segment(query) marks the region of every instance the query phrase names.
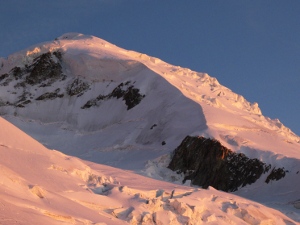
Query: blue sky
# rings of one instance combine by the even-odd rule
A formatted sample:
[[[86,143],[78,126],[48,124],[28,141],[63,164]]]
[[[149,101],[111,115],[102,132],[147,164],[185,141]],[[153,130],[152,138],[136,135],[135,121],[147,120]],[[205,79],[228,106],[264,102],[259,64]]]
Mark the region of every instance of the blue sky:
[[[0,0],[1,4],[0,13],[0,56],[5,57],[12,53],[37,43],[52,40],[66,32],[77,32],[97,36],[123,48],[145,53],[160,58],[169,63],[201,72],[205,72],[218,79],[220,83],[237,93],[243,95],[249,102],[258,102],[263,114],[271,118],[277,118],[296,133],[300,135],[300,121],[299,117],[300,103],[300,1],[296,0],[205,0],[173,1],[143,0],[53,0],[49,1],[31,0]]]

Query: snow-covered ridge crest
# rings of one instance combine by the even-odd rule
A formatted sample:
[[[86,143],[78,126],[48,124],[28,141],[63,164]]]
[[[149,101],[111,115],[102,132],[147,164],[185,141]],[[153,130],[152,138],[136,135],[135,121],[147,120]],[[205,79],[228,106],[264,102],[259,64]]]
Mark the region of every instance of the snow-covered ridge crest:
[[[9,56],[7,60],[2,60],[3,65],[0,69],[0,75],[8,73],[14,68],[18,67],[22,69],[33,63],[36,58],[49,52],[51,53],[60,52],[62,56],[61,60],[62,72],[69,78],[73,76],[91,80],[105,82],[112,81],[116,83],[121,81],[124,77],[132,79],[136,74],[141,73],[147,68],[154,72],[176,88],[187,98],[205,108],[213,107],[228,112],[240,115],[251,122],[258,122],[265,127],[282,135],[288,140],[299,142],[299,137],[283,125],[276,120],[271,120],[263,116],[257,103],[250,103],[244,97],[233,92],[219,83],[216,78],[212,77],[205,73],[194,72],[189,69],[171,65],[156,58],[132,51],[125,50],[99,38],[89,35],[85,35],[77,33],[66,33],[52,41],[39,44]],[[208,122],[219,127],[220,122],[210,118]],[[146,94],[145,86],[147,83],[145,82],[138,88]],[[52,57],[53,62],[58,62],[57,57]],[[227,127],[233,125],[229,123]]]
[[[171,65],[161,60],[144,54],[126,50],[118,47],[104,40],[90,35],[86,35],[78,33],[66,33],[52,41],[39,44],[9,56],[7,60],[2,60],[3,65],[0,69],[0,74],[8,73],[15,67],[23,68],[32,63],[34,59],[42,54],[59,51],[63,54],[63,61],[62,66],[66,75],[81,76],[97,80],[112,80],[118,78],[113,74],[120,74],[126,71],[132,71],[133,68],[141,68],[143,65],[158,74],[183,93],[187,97],[201,105],[208,105],[236,113],[242,111],[256,115],[261,115],[261,111],[257,103],[250,103],[244,97],[233,92],[219,83],[216,78],[210,77],[209,74],[196,72],[189,69]],[[278,132],[287,136],[291,136],[293,140],[297,140],[297,136],[276,121],[261,118],[263,123],[273,130],[278,130]],[[136,74],[136,71],[131,72]]]
[[[92,36],[88,36],[80,34],[74,33],[68,33],[58,38],[58,40],[69,40],[84,41],[85,46],[89,45],[96,50],[96,46],[102,46],[99,52],[94,51],[89,49],[89,55],[92,54],[97,58],[103,58],[106,60],[112,60],[124,59],[138,61],[145,65],[149,68],[162,76],[189,97],[190,97],[191,93],[184,91],[187,83],[187,79],[190,79],[190,82],[195,83],[196,82],[203,86],[211,88],[211,90],[216,90],[219,88],[224,88],[219,83],[216,78],[212,77],[205,73],[200,73],[192,71],[186,68],[182,68],[178,66],[174,66],[164,62],[161,60],[154,57],[149,56],[145,54],[139,53],[133,51],[129,51],[122,49],[103,40]],[[260,110],[257,103],[252,104],[246,101],[242,96],[238,95],[233,97],[234,101],[233,105],[241,109],[245,109],[254,113],[261,114]],[[202,99],[205,103],[215,106],[220,107],[220,106],[225,107],[217,98],[208,98],[204,95]],[[106,50],[106,49],[114,50],[113,54]],[[176,76],[175,82],[171,82]],[[184,77],[182,81],[180,81],[180,77]],[[105,52],[104,54],[99,53],[100,51]],[[68,44],[64,45],[69,48]],[[103,47],[106,48],[104,51]],[[112,68],[110,66],[110,71]],[[227,91],[231,92],[230,90]]]
[[[215,78],[210,77],[208,74],[198,73],[184,68],[173,66],[164,62],[159,59],[135,52],[122,49],[99,38],[93,36],[76,33],[67,33],[57,38],[54,41],[31,47],[31,49],[25,50],[14,54],[8,57],[8,62],[6,68],[3,68],[1,72],[6,72],[16,65],[20,67],[30,64],[35,57],[46,52],[53,52],[59,50],[70,55],[76,55],[82,57],[89,55],[89,60],[98,59],[113,60],[133,60],[141,62],[151,69],[160,74],[171,83],[175,75],[177,77],[184,76],[188,79],[190,78],[192,82],[198,82],[199,78],[202,86],[210,86],[213,90],[222,87]],[[253,104],[247,102],[242,96],[239,96],[234,99],[233,105],[239,108],[245,108],[249,111],[260,114],[261,112],[256,102]],[[220,107],[225,105],[216,98],[208,98],[204,95],[203,98],[204,102]],[[180,85],[176,84],[177,88],[184,89],[186,81],[186,78]],[[217,94],[219,96],[224,95],[224,91]],[[74,68],[79,63],[73,63]],[[78,66],[74,70],[81,70]],[[110,70],[114,68],[114,66],[110,66]],[[93,65],[89,65],[89,67],[93,67]],[[78,74],[83,73],[79,71]],[[99,69],[99,67],[95,69]]]

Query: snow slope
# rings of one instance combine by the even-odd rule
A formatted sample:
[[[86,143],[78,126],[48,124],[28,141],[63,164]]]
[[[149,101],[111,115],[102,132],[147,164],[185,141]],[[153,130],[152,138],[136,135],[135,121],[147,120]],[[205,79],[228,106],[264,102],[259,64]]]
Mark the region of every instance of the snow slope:
[[[93,169],[84,162],[74,157],[66,155],[54,150],[49,150],[2,118],[0,118],[0,165],[1,169],[0,186],[0,223],[4,225],[17,224],[126,224],[242,224],[297,224],[289,218],[277,211],[246,199],[212,189],[206,190],[188,187],[151,179],[126,171],[102,165],[90,163],[95,168]]]
[[[277,119],[273,120],[262,115],[257,103],[250,103],[244,98],[218,83],[217,79],[205,74],[165,63],[159,59],[135,52],[122,49],[96,37],[73,33],[63,35],[54,41],[36,45],[1,60],[0,75],[0,112],[4,117],[49,148],[56,149],[70,155],[95,162],[133,171],[160,179],[172,180],[175,175],[163,167],[162,161],[176,148],[187,135],[196,135],[215,138],[228,148],[252,158],[257,158],[273,167],[284,168],[288,172],[284,179],[266,184],[263,177],[253,185],[244,187],[235,193],[281,210],[295,220],[299,221],[299,210],[292,206],[300,197],[300,138]],[[54,79],[42,78],[39,84],[29,77],[38,66],[38,57],[50,52],[47,63],[55,67],[59,73],[53,75]],[[125,99],[115,97],[116,90],[127,93],[131,90],[138,90],[139,102],[130,109]],[[48,67],[41,65],[41,70],[47,71]]]

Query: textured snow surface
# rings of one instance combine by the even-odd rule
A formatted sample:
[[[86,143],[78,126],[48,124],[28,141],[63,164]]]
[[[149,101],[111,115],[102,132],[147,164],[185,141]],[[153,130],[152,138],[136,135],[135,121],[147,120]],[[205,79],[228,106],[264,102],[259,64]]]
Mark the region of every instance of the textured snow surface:
[[[278,120],[265,117],[260,110],[257,103],[252,103],[218,83],[217,79],[205,74],[168,64],[159,59],[135,52],[122,49],[96,37],[73,33],[63,35],[52,42],[42,43],[11,55],[6,59],[1,58],[0,76],[9,72],[16,67],[24,68],[34,62],[35,58],[45,53],[58,51],[62,53],[62,71],[66,78],[55,82],[48,86],[30,85],[23,87],[17,85],[20,80],[13,80],[7,85],[0,86],[0,112],[3,117],[40,142],[35,141],[1,118],[0,138],[2,182],[1,183],[1,224],[36,224],[36,220],[43,224],[127,224],[189,224],[244,224],[295,224],[300,221],[299,205],[300,193],[300,138]],[[187,135],[198,135],[214,138],[233,151],[242,153],[251,158],[256,158],[277,168],[284,168],[288,171],[283,179],[266,184],[264,176],[254,184],[242,188],[232,195],[211,189],[205,190],[180,185],[181,176],[165,168],[169,161],[171,153]],[[84,104],[100,96],[108,96],[117,86],[128,82],[144,96],[140,103],[128,110],[124,100],[115,98],[110,98],[96,102],[94,107],[83,109]],[[65,94],[75,78],[90,86],[78,96]],[[16,107],[5,102],[18,102],[21,96],[30,96],[31,102],[23,107]],[[64,97],[39,101],[35,100],[46,93],[55,93]],[[259,202],[282,212],[260,205]],[[51,57],[56,63],[60,61],[55,57]],[[257,202],[241,198],[245,197]],[[79,158],[87,161],[83,162]]]
[[[92,163],[84,162],[77,158],[63,154],[57,151],[47,149],[42,145],[0,117],[0,155],[1,170],[0,185],[0,223],[4,225],[17,224],[296,224],[290,218],[275,210],[246,199],[212,189],[205,190],[178,185],[153,179],[138,175],[132,172]]]

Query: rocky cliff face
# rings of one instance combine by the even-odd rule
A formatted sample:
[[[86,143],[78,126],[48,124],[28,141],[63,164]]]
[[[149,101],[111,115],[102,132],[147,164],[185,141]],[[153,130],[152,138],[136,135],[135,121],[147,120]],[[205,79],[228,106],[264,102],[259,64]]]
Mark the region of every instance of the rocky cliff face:
[[[185,175],[184,182],[187,180],[191,180],[192,184],[200,186],[204,188],[211,186],[219,190],[230,192],[236,191],[240,187],[256,182],[260,178],[262,174],[269,172],[272,166],[264,163],[257,159],[251,159],[240,153],[236,153],[221,145],[221,143],[216,140],[202,137],[195,137],[187,136],[182,142],[178,148],[174,151],[172,159],[168,167],[172,170]],[[266,183],[268,183],[272,180],[277,180],[282,178],[285,176],[285,172],[284,168],[273,168],[271,172],[266,179]]]
[[[122,98],[127,106],[127,110],[129,110],[140,103],[140,101],[146,96],[140,94],[139,89],[135,88],[134,87],[129,80],[128,82],[119,84],[116,88],[114,88],[112,92],[106,95],[101,94],[95,98],[88,101],[85,105],[81,107],[82,109],[89,108],[94,106],[98,106],[101,101],[107,100],[113,98],[118,98],[116,99]]]
[[[53,99],[57,97],[63,97],[62,93],[59,94],[60,90],[58,88],[54,93],[49,93],[45,91],[41,96],[35,96],[38,89],[44,89],[49,86],[56,81],[63,81],[66,77],[62,71],[61,60],[62,56],[60,52],[47,52],[35,58],[30,65],[26,64],[25,66],[21,67],[17,66],[11,69],[9,73],[7,73],[0,75],[0,86],[4,87],[8,86],[8,91],[11,97],[6,100],[3,105],[11,106],[20,107],[22,108],[36,100]],[[12,92],[9,90],[15,90]]]

